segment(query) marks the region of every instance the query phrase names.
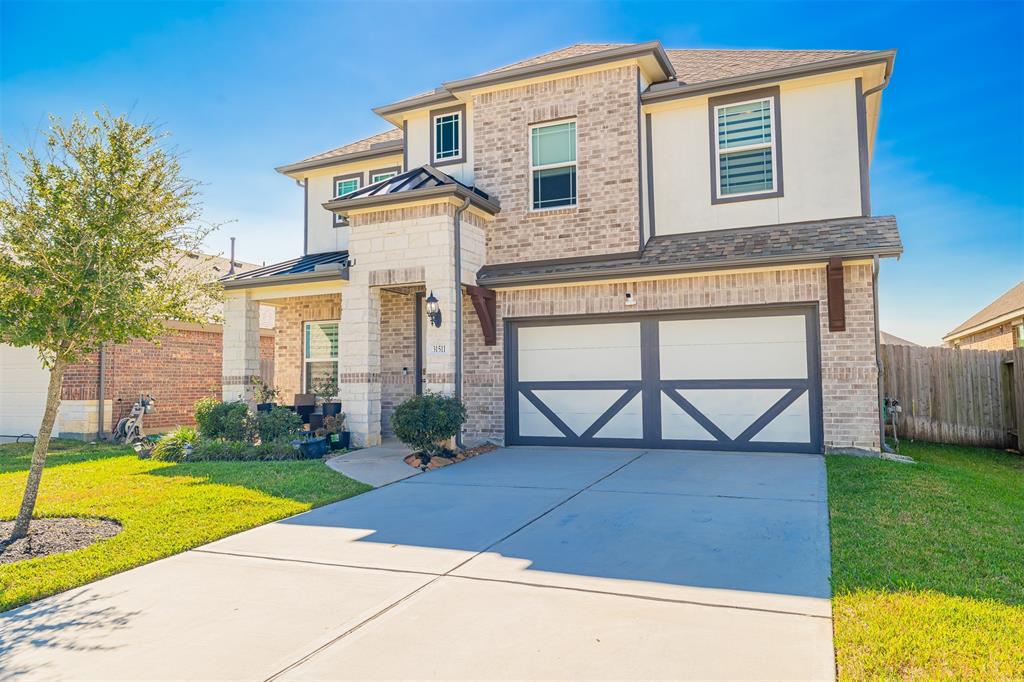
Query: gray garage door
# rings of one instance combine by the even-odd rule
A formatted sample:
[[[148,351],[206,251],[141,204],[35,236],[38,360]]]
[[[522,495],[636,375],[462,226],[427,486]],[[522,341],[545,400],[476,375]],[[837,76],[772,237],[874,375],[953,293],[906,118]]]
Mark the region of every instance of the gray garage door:
[[[822,452],[822,433],[819,352],[816,308],[763,308],[650,315],[528,319],[509,321],[506,336],[506,415],[507,443],[516,444],[800,452]]]

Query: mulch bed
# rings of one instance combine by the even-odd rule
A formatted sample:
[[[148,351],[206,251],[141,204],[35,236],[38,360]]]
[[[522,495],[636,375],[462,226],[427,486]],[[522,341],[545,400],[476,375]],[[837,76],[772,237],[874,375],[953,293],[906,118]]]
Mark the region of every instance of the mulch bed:
[[[495,450],[498,446],[491,444],[486,444],[481,446],[456,452],[449,456],[445,456],[433,455],[425,464],[420,453],[412,453],[404,458],[405,463],[409,465],[424,471],[437,469],[452,464]]]
[[[81,549],[97,541],[111,537],[121,532],[122,526],[115,520],[67,517],[57,518],[32,519],[28,536],[11,543],[8,538],[14,526],[14,521],[0,521],[0,564],[12,563],[18,561]]]

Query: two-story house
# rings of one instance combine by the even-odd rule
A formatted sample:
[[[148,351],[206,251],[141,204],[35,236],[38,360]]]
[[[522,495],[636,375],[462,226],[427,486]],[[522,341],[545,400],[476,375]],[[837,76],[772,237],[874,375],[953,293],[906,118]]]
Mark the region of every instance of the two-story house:
[[[819,452],[836,447],[879,448],[877,287],[879,258],[899,255],[902,248],[894,218],[871,216],[869,169],[883,90],[891,77],[895,51],[676,50],[653,42],[623,45],[575,45],[440,87],[373,110],[392,126],[388,131],[276,169],[296,182],[305,194],[304,256],[227,279],[223,368],[224,398],[246,398],[249,378],[258,371],[258,305],[277,306],[275,377],[287,400],[325,376],[337,376],[344,410],[357,444],[375,444],[387,430],[394,405],[420,391],[455,393],[468,405],[464,437],[522,444]]]

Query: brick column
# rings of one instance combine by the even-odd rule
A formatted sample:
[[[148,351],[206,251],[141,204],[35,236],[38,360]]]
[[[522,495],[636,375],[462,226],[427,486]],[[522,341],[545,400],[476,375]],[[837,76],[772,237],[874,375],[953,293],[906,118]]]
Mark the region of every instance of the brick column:
[[[353,444],[364,447],[378,445],[381,440],[381,385],[380,326],[381,314],[379,289],[369,286],[364,273],[353,272],[353,281],[345,287],[341,309],[341,322],[339,326],[339,391],[347,426],[352,433]]]
[[[222,397],[224,401],[242,400],[252,403],[251,377],[259,374],[260,366],[259,302],[252,299],[250,291],[227,293],[224,304],[222,379]]]

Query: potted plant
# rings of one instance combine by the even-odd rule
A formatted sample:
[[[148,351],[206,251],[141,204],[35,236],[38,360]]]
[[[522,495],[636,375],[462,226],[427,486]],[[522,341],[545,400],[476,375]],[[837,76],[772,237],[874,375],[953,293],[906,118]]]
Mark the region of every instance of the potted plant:
[[[336,415],[340,412],[341,407],[341,403],[335,400],[339,391],[337,379],[335,376],[327,376],[315,383],[312,388],[313,392],[321,403],[321,410],[324,417]]]
[[[251,384],[256,405],[257,412],[268,412],[275,406],[279,396],[279,391],[275,388],[263,381],[262,377],[257,375],[252,377]]]
[[[317,430],[316,435],[325,437],[327,441],[329,449],[332,451],[348,449],[350,445],[351,433],[345,429],[345,416],[343,412],[336,415],[325,416],[323,422],[323,426]]]
[[[328,451],[327,438],[314,436],[298,442],[297,446],[304,459],[315,459],[322,458]]]

